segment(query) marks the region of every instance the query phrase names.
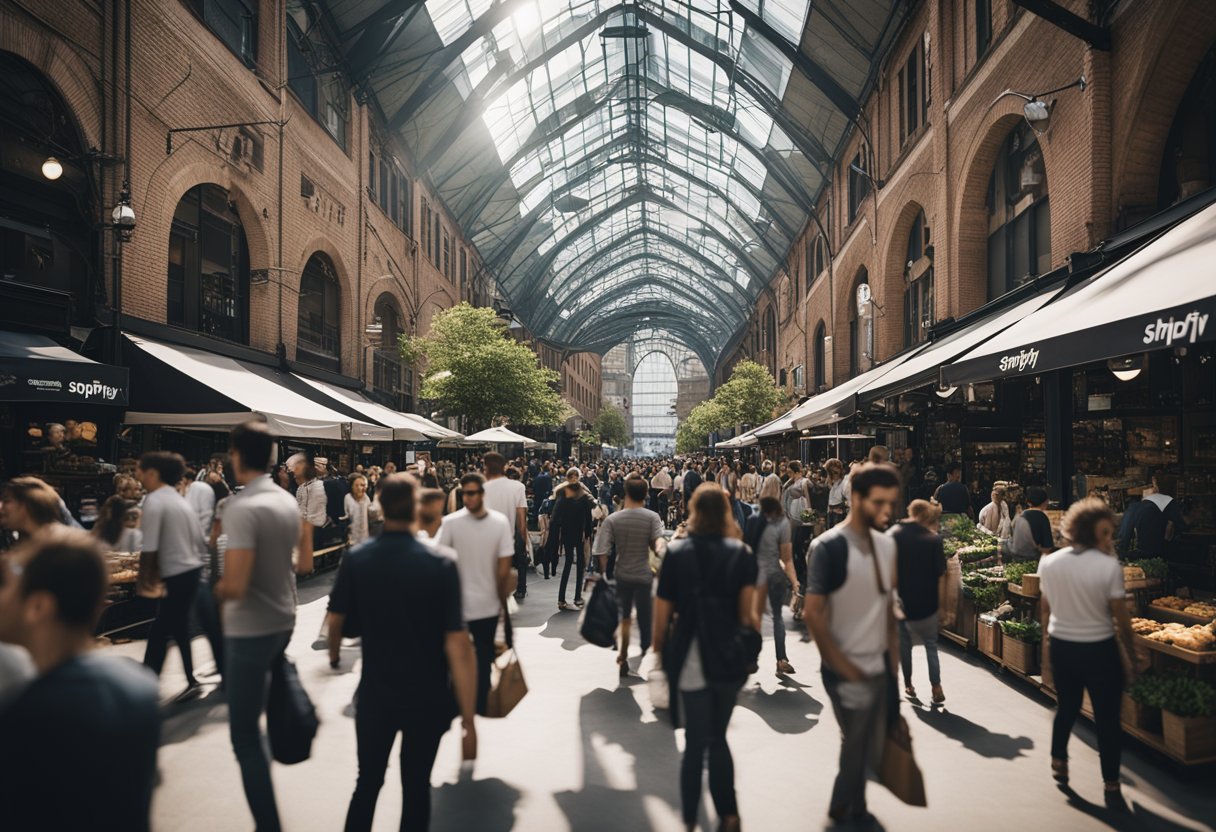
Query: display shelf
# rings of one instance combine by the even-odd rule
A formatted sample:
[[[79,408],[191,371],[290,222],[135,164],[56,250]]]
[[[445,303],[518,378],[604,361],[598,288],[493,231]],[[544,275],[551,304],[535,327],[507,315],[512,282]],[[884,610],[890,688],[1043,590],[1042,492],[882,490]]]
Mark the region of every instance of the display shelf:
[[[1147,648],[1197,665],[1216,664],[1216,651],[1201,652],[1183,649],[1173,645],[1149,639],[1136,633],[1137,644]]]
[[[1216,755],[1189,758],[1177,753],[1177,751],[1167,746],[1161,733],[1140,728],[1122,719],[1121,726],[1123,731],[1148,746],[1176,761],[1185,765],[1201,765],[1216,762]],[[1093,723],[1094,716],[1087,696],[1079,713]],[[1040,689],[1053,699],[1058,699],[1056,691],[1048,686],[1044,686]]]
[[[939,635],[961,647],[965,648],[969,646],[969,641],[966,637],[949,630],[943,629],[939,629]]]
[[[1145,606],[1146,617],[1152,617],[1156,620],[1171,623],[1180,623],[1190,625],[1206,625],[1212,622],[1212,618],[1190,614],[1172,608],[1158,606],[1151,603]],[[1152,616],[1146,614],[1150,612]]]

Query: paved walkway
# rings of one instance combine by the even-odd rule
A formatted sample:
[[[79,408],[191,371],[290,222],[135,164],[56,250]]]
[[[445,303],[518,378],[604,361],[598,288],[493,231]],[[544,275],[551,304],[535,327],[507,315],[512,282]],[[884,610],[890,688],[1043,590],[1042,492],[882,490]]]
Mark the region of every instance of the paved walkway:
[[[585,644],[576,634],[576,613],[556,611],[557,581],[536,578],[516,618],[517,646],[532,691],[507,720],[479,721],[480,757],[471,771],[462,770],[456,732],[446,734],[433,773],[433,829],[448,832],[681,829],[677,776],[681,740],[651,708],[646,684],[639,675],[618,682],[612,651]],[[935,712],[904,705],[929,795],[929,809],[906,808],[878,785],[870,785],[870,807],[888,830],[903,832],[958,830],[1090,830],[1111,828],[1113,819],[1101,807],[1101,786],[1093,733],[1087,724],[1073,743],[1072,778],[1079,795],[1070,801],[1049,780],[1050,704],[993,672],[987,663],[948,647],[941,658],[948,707]],[[818,651],[792,630],[789,656],[798,672],[790,681],[776,679],[771,642],[761,656],[762,671],[746,684],[730,727],[741,816],[748,830],[822,830],[838,747],[838,731],[820,681]],[[341,672],[330,671],[325,652],[313,649],[333,575],[312,580],[302,588],[298,623],[290,648],[323,721],[311,761],[291,767],[275,765],[273,774],[285,830],[340,830],[356,775],[355,734],[349,705],[358,681],[358,650],[346,650]],[[168,707],[159,763],[162,779],[154,800],[154,829],[181,832],[252,829],[228,739],[224,695],[210,685],[202,699]],[[1124,757],[1125,791],[1135,815],[1112,824],[1119,829],[1162,830],[1211,829],[1216,817],[1212,771],[1187,773],[1147,749],[1132,747]],[[375,829],[394,830],[399,822],[400,790],[393,761],[379,802]],[[175,651],[161,681],[166,700],[184,685]],[[211,665],[205,639],[194,642],[196,665]],[[140,658],[141,641],[111,649]],[[922,663],[917,669],[917,683],[928,691]]]

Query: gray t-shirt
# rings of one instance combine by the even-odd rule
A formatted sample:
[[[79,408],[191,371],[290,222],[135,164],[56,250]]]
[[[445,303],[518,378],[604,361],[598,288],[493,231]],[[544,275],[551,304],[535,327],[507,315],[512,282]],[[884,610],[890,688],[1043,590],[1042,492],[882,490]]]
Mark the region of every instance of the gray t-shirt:
[[[593,545],[593,555],[606,556],[616,551],[615,575],[617,580],[633,583],[651,583],[653,576],[649,562],[650,543],[664,534],[662,520],[656,512],[643,508],[629,508],[610,514],[602,523]]]
[[[198,516],[182,496],[173,487],[163,486],[146,495],[142,509],[141,528],[143,535],[142,551],[156,552],[161,576],[168,578],[203,567],[206,544],[200,532]]]
[[[255,553],[248,591],[243,599],[226,603],[222,606],[224,635],[234,637],[256,637],[292,631],[295,622],[296,586],[294,570],[294,549],[300,537],[301,517],[296,501],[290,494],[276,485],[267,475],[253,481],[225,502],[222,520],[228,551],[250,549]]]
[[[783,517],[776,521],[769,519],[761,536],[756,548],[756,554],[759,570],[759,579],[767,584],[784,576],[784,571],[780,557],[780,545],[792,543],[792,537],[790,524],[787,518]]]

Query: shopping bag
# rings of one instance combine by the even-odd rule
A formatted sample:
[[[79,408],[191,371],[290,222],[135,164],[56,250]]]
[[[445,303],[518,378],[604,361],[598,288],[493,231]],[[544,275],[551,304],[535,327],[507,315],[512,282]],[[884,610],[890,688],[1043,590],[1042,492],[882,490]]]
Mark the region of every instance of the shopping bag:
[[[507,648],[491,665],[491,688],[487,696],[486,711],[485,716],[491,718],[502,718],[507,716],[529,691],[514,647],[512,626],[509,613],[504,606],[504,629]]]
[[[284,655],[273,667],[267,706],[267,730],[272,756],[278,762],[285,764],[294,764],[310,759],[311,746],[319,725],[315,708],[303,686],[294,663]]]
[[[606,580],[596,579],[586,605],[580,615],[578,624],[579,632],[589,643],[603,647],[615,647],[615,634],[619,619],[618,602],[613,588]]]
[[[927,805],[923,777],[912,752],[909,729],[906,720],[901,716],[895,720],[886,738],[878,773],[880,782],[890,790],[895,796],[908,805],[923,807]]]
[[[166,591],[160,573],[158,557],[156,552],[140,552],[139,567],[135,591],[137,596],[150,599],[158,599],[164,597]]]
[[[958,557],[954,556],[946,560],[946,569],[943,577],[944,581],[944,596],[940,599],[939,610],[939,625],[943,628],[949,628],[954,625],[961,595],[962,582],[961,575],[961,565]]]

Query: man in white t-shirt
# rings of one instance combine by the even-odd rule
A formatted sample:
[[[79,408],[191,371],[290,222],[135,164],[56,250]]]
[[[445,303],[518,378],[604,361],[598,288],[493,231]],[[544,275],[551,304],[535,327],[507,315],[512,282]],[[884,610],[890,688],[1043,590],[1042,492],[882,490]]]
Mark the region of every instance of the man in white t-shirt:
[[[823,679],[843,736],[840,763],[829,806],[829,817],[838,822],[869,821],[865,799],[866,768],[876,770],[885,741],[888,721],[888,694],[898,662],[899,647],[892,598],[895,575],[895,541],[878,530],[885,529],[901,490],[898,474],[890,465],[862,465],[851,479],[852,495],[851,508],[844,521],[815,540],[809,564],[804,616],[823,659]]]
[[[499,614],[509,590],[511,562],[515,552],[509,522],[501,512],[488,509],[485,504],[485,479],[481,474],[468,473],[461,478],[459,487],[464,508],[447,516],[440,527],[437,543],[455,549],[462,592],[462,613],[473,640],[478,665],[477,712],[484,715],[489,690],[491,666],[494,656],[494,638]]]
[[[527,590],[527,527],[526,523],[527,503],[526,488],[522,482],[505,477],[506,459],[496,451],[484,455],[483,460],[485,468],[485,489],[484,502],[486,507],[505,516],[510,526],[514,558],[513,562],[518,576],[515,597],[517,601],[525,598]]]
[[[157,565],[165,587],[165,597],[159,602],[157,614],[148,634],[144,664],[160,676],[170,638],[176,642],[180,651],[187,683],[186,695],[200,687],[193,674],[189,616],[199,585],[207,545],[200,530],[198,516],[176,489],[186,470],[184,460],[177,454],[161,451],[144,453],[139,462],[137,473],[147,494],[142,507],[143,558]]]
[[[187,503],[198,517],[200,530],[205,540],[210,538],[215,512],[216,497],[214,488],[205,480],[193,480],[187,484],[183,495]]]

